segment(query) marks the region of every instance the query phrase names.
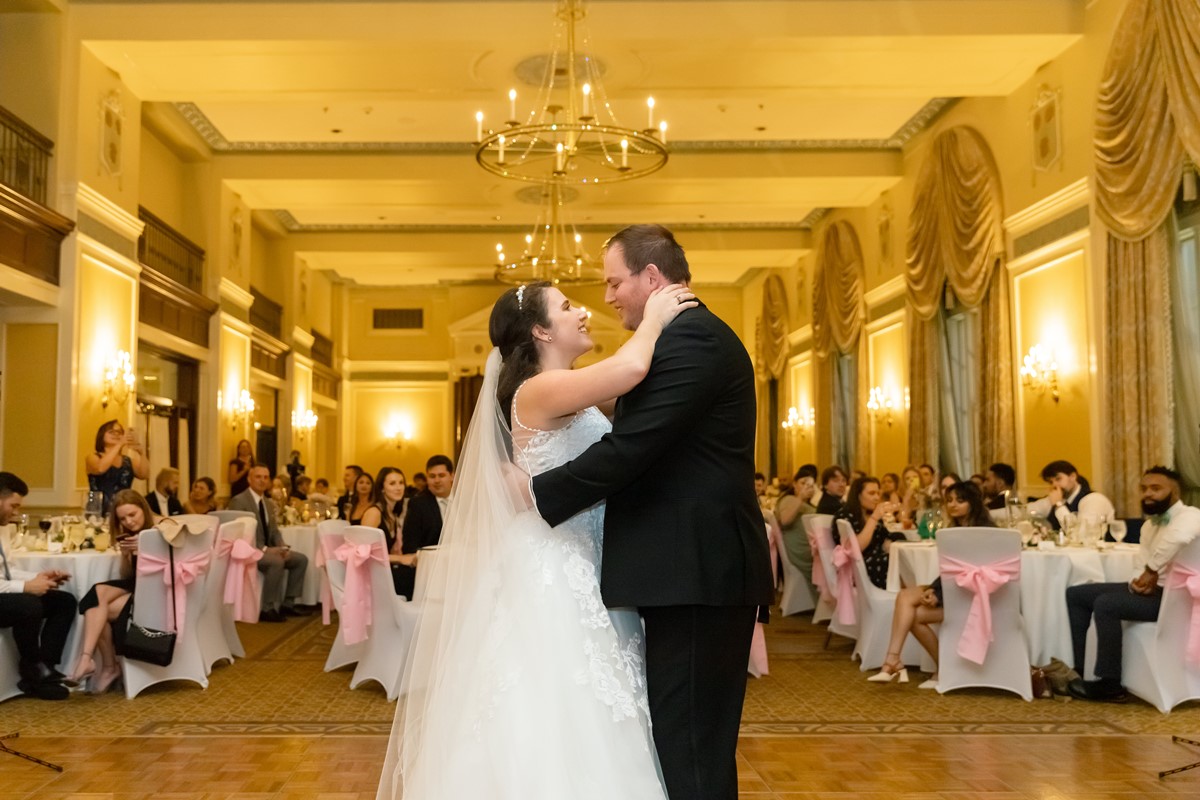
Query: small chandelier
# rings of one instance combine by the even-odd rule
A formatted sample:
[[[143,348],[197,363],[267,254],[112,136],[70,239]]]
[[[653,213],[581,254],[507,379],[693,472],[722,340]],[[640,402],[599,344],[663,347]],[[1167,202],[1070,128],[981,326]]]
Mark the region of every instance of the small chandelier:
[[[573,224],[564,221],[562,213],[563,198],[561,184],[549,183],[544,188],[542,209],[532,231],[524,236],[524,245],[520,257],[512,259],[502,243],[496,244],[497,260],[495,279],[503,283],[516,285],[537,281],[548,281],[554,284],[597,284],[603,281],[602,270],[594,258],[587,254],[582,245],[582,237]]]
[[[601,82],[600,67],[588,52],[576,59],[576,23],[585,16],[582,0],[557,0],[556,15],[559,21],[555,48],[548,61],[536,106],[522,120],[517,117],[517,90],[509,90],[509,116],[501,130],[484,129],[484,111],[476,111],[476,162],[487,171],[504,178],[537,183],[599,184],[628,180],[648,175],[662,168],[667,162],[666,121],[654,122],[654,97],[647,98],[647,128],[637,129],[620,125],[611,107]]]
[[[119,405],[124,405],[134,386],[135,381],[130,352],[123,350],[117,350],[110,358],[104,372],[101,402],[102,408],[106,408],[111,401]]]

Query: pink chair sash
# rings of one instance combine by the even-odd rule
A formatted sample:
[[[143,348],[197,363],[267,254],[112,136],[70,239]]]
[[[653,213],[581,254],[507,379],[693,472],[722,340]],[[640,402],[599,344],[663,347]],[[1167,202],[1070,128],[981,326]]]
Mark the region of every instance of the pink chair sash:
[[[785,551],[782,544],[782,531],[777,522],[773,520],[766,526],[768,539],[770,560],[772,571],[773,586],[778,586],[778,575],[779,553]]]
[[[1165,578],[1165,588],[1181,588],[1186,590],[1192,599],[1192,603],[1186,652],[1187,661],[1191,664],[1200,666],[1200,573],[1179,564],[1172,564]]]
[[[199,577],[207,572],[211,559],[211,551],[202,551],[186,558],[174,557],[174,582],[175,586],[172,612],[168,617],[168,630],[176,630],[175,618],[178,617],[178,634],[183,635],[186,617],[187,587]],[[171,586],[170,560],[142,552],[138,554],[137,571],[139,575],[151,575],[161,572],[164,585]]]
[[[377,561],[386,565],[388,561],[386,548],[381,541],[369,545],[346,542],[335,548],[334,558],[347,564],[345,587],[341,615],[341,629],[344,641],[349,646],[367,639],[366,629],[373,624],[373,616],[370,562]]]
[[[812,556],[812,560],[813,566],[811,578],[814,586],[819,590],[821,597],[828,600],[832,601],[832,596],[829,590],[825,573],[819,554],[819,550],[815,536],[812,531],[806,529],[806,534]]]
[[[263,553],[243,539],[219,539],[217,545],[217,557],[229,557],[229,566],[226,574],[223,597],[224,603],[233,606],[235,620],[249,623],[258,622],[261,606],[261,590],[259,586],[257,563],[263,557]]]
[[[969,590],[974,594],[965,625],[956,649],[958,655],[981,666],[986,658],[990,643],[994,640],[990,600],[990,595],[1009,582],[1019,580],[1020,572],[1020,555],[981,565],[971,564],[943,555],[939,559],[940,570],[943,575],[951,576],[959,587]]]
[[[846,625],[853,625],[857,623],[857,618],[855,605],[854,584],[855,561],[862,557],[858,551],[848,546],[840,544],[833,548],[832,561],[836,569],[836,609],[839,623]]]
[[[332,589],[330,584],[326,567],[328,560],[334,552],[344,541],[344,537],[338,536],[327,535],[319,537],[319,544],[315,559],[315,564],[320,573],[320,600],[322,608],[322,620],[324,625],[331,625],[331,610],[333,606]]]

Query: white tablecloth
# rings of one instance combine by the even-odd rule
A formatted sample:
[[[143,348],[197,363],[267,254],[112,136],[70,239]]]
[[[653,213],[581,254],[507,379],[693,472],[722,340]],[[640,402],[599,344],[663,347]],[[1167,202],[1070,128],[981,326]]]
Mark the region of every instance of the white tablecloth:
[[[1022,615],[1032,663],[1041,666],[1056,657],[1071,665],[1073,658],[1065,592],[1069,586],[1095,582],[1125,582],[1131,579],[1139,565],[1138,545],[1117,545],[1103,551],[1072,547],[1041,550],[1026,549],[1022,553],[1020,587]],[[938,576],[937,549],[931,542],[893,542],[889,559],[888,590],[897,591],[900,587],[929,584]]]
[[[312,525],[282,526],[280,532],[285,542],[294,550],[305,555],[308,559],[308,564],[305,575],[304,586],[300,601],[303,605],[317,605],[320,601],[320,571],[317,567],[316,558],[319,544],[316,525]]]
[[[67,554],[52,554],[42,551],[11,553],[9,560],[12,567],[37,573],[49,570],[56,570],[69,573],[72,578],[59,588],[72,594],[80,600],[93,585],[120,577],[120,553],[114,549],[102,553],[91,551]],[[80,650],[83,626],[81,616],[72,627],[58,669],[67,673],[74,668]]]

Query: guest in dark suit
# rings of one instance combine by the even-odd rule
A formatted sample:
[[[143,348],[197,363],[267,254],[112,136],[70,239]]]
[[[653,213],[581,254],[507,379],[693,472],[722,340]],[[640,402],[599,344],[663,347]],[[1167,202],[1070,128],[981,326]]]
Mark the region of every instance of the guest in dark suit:
[[[835,515],[841,511],[844,504],[843,498],[847,487],[847,477],[845,471],[840,467],[835,465],[826,468],[821,475],[822,495],[816,508],[816,513]]]
[[[991,465],[988,469],[984,479],[983,492],[986,499],[986,507],[993,510],[1006,508],[1007,493],[1013,491],[1016,485],[1015,469],[1009,464],[998,462]]]
[[[180,482],[180,474],[178,469],[168,467],[160,470],[155,481],[155,490],[146,495],[147,504],[154,513],[160,516],[172,516],[184,514],[183,506],[178,497],[178,493]]]
[[[354,488],[358,478],[364,473],[363,467],[356,465],[348,465],[343,471],[344,494],[337,499],[338,519],[349,520],[348,514],[354,504]]]
[[[637,607],[645,623],[647,681],[655,741],[669,797],[690,800],[732,800],[737,797],[736,749],[752,635],[759,608],[774,601],[768,545],[754,491],[754,450],[756,415],[753,365],[737,335],[702,304],[681,314],[661,333],[647,378],[617,402],[613,431],[570,463],[534,477],[531,484],[539,513],[553,526],[607,498],[601,587],[609,607]],[[689,284],[691,275],[684,253],[668,229],[655,225],[636,225],[618,232],[605,246],[606,301],[618,312],[626,329],[637,329],[651,291],[673,283]]]
[[[0,628],[10,628],[17,647],[19,677],[18,688],[27,695],[46,700],[65,700],[69,691],[61,684],[65,676],[56,669],[76,614],[76,600],[72,594],[57,588],[71,577],[66,572],[48,571],[37,573],[16,569],[9,564],[4,550],[0,546]],[[0,472],[0,525],[7,525],[19,514],[22,503],[29,490],[25,482],[12,473]]]
[[[448,510],[449,498],[454,478],[454,466],[452,460],[444,455],[434,455],[428,459],[426,469],[428,491],[418,494],[409,500],[402,533],[402,553],[407,554],[416,553],[420,548],[438,544],[444,519]]]
[[[248,475],[249,487],[246,491],[231,498],[227,509],[254,513],[258,521],[256,545],[265,554],[258,564],[259,571],[263,573],[263,584],[260,621],[282,622],[286,616],[302,616],[309,612],[297,608],[297,602],[302,593],[308,558],[304,554],[292,551],[285,543],[279,530],[275,506],[267,499],[272,481],[269,467],[259,464],[251,468]],[[283,585],[285,571],[287,575],[286,591]]]

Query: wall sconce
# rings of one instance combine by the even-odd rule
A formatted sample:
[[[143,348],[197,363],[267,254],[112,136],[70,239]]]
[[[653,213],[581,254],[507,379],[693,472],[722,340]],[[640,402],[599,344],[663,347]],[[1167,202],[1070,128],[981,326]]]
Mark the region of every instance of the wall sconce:
[[[132,366],[130,353],[124,350],[117,350],[115,354],[111,357],[104,373],[104,377],[101,401],[102,407],[106,409],[110,401],[122,406],[126,401],[130,392],[134,388],[135,378]]]
[[[1026,388],[1041,394],[1048,390],[1054,402],[1059,402],[1059,393],[1057,381],[1057,364],[1053,351],[1039,343],[1032,346],[1029,351],[1024,357],[1020,373],[1022,383]]]
[[[304,439],[310,432],[314,431],[317,425],[318,418],[313,410],[310,408],[300,411],[292,410],[292,423],[293,431],[297,438]]]
[[[412,441],[414,437],[412,422],[406,417],[393,416],[384,427],[384,435],[388,446],[393,447],[399,450]]]
[[[900,407],[899,393],[894,389],[889,393],[880,386],[876,386],[871,388],[867,405],[868,413],[875,422],[883,422],[889,427],[894,423],[894,410]]]
[[[255,404],[248,390],[242,389],[237,399],[229,409],[229,414],[231,429],[236,430],[241,429],[251,421],[255,412]]]
[[[815,427],[815,408],[809,407],[806,412],[802,414],[796,407],[789,407],[787,419],[781,423],[781,428],[785,431],[792,434],[798,433],[803,439],[808,431]]]

